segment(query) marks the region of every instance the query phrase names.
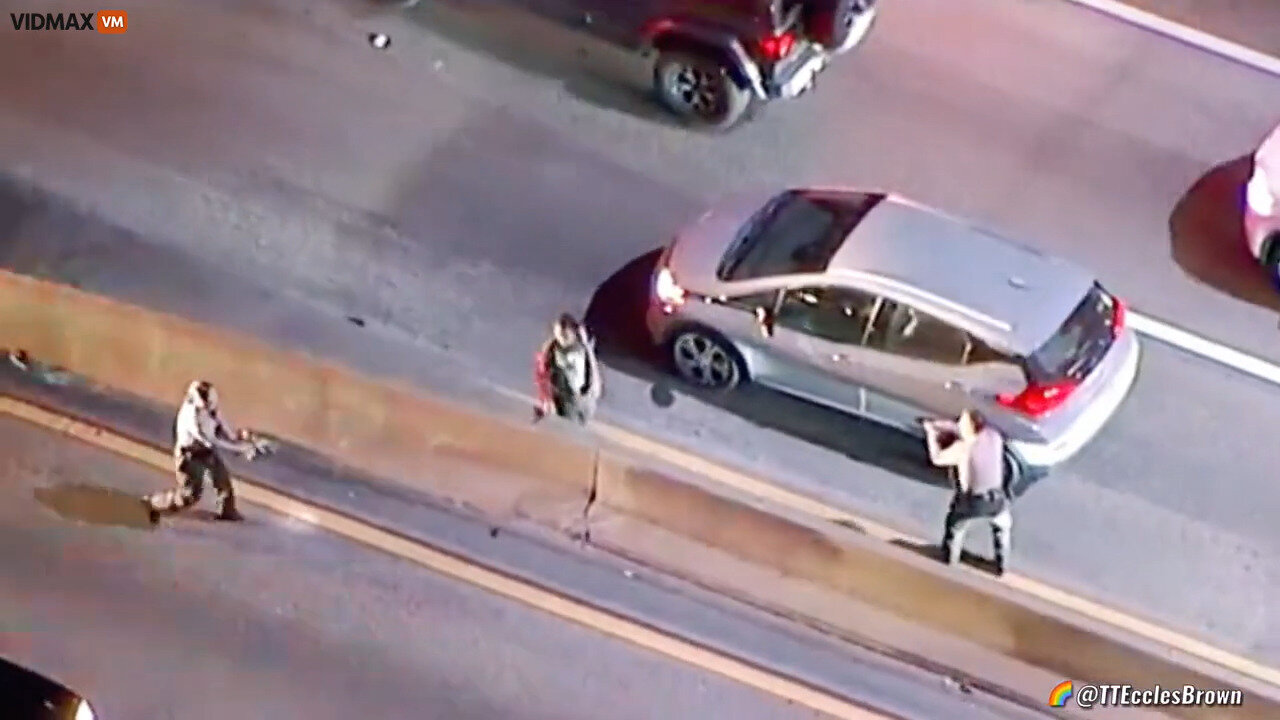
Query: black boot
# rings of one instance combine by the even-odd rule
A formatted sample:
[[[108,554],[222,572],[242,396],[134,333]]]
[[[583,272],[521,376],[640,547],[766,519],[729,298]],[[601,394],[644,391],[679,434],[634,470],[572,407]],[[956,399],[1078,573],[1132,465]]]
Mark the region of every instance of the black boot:
[[[1003,577],[1007,570],[1010,551],[1009,543],[1009,539],[1006,532],[996,529],[993,534],[994,540],[994,555],[995,575],[998,577]]]
[[[158,525],[161,515],[160,511],[154,507],[150,499],[145,497],[140,500],[144,506],[147,513],[148,522],[153,526]]]

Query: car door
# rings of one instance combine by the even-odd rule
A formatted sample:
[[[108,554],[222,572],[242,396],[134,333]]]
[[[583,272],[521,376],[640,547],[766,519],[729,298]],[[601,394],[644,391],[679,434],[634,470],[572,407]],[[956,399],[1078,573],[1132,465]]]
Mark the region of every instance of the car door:
[[[788,390],[817,402],[849,412],[863,413],[864,405],[861,377],[863,346],[876,305],[875,296],[847,288],[831,286],[810,286],[790,289],[784,292],[775,311],[775,341],[779,347],[775,352],[788,356],[794,371],[780,381]]]
[[[907,304],[885,299],[875,317],[867,339],[863,378],[866,389],[866,414],[882,422],[915,432],[919,431],[918,419],[923,416],[955,418],[964,408],[986,403],[974,397],[975,387],[980,384],[966,360],[974,346],[974,341],[966,332],[938,318]]]
[[[786,376],[790,371],[783,366],[791,362],[786,357],[776,356],[779,345],[762,333],[757,313],[761,309],[771,311],[777,306],[780,290],[767,290],[761,292],[715,298],[705,302],[686,304],[683,315],[697,323],[713,328],[731,342],[746,360],[753,380],[766,385],[773,385],[773,378]]]

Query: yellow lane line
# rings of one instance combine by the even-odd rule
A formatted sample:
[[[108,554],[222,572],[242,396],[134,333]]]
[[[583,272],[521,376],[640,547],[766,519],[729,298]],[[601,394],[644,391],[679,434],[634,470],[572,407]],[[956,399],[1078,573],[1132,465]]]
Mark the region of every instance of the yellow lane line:
[[[700,669],[714,673],[782,699],[845,720],[894,720],[889,717],[812,687],[678,637],[510,577],[344,515],[290,497],[238,477],[234,479],[237,494],[245,500],[287,516],[297,518],[364,545],[409,560],[431,570]],[[99,428],[11,398],[0,396],[0,412],[129,458],[168,474],[172,471],[172,461],[167,453]]]
[[[871,536],[886,541],[898,540],[916,545],[931,542],[893,529],[718,464],[696,455],[604,423],[595,423],[596,432],[605,438],[641,453],[651,455],[752,496],[767,500],[825,521],[853,523]],[[1280,687],[1280,669],[1224,650],[1205,642],[1024,576],[1009,573],[998,581],[1055,606],[1098,620],[1135,635],[1264,682]]]

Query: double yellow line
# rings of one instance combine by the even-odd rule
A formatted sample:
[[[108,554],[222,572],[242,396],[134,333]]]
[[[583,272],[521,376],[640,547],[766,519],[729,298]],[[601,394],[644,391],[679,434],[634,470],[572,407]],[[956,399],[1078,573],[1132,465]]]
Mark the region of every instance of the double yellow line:
[[[319,506],[299,500],[238,477],[234,479],[237,494],[245,500],[383,552],[408,560],[428,569],[700,669],[714,673],[795,704],[844,720],[896,720],[891,716],[882,714],[807,684],[630,619],[606,611],[427,546],[422,543]],[[169,454],[92,425],[7,397],[0,396],[0,412],[136,461],[168,475],[172,468]]]

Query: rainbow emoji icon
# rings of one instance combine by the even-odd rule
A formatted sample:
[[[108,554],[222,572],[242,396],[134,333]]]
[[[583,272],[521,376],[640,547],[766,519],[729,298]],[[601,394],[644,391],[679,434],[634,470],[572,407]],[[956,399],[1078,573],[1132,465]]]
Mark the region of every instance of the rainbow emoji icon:
[[[1059,708],[1063,707],[1074,692],[1072,681],[1067,680],[1060,683],[1052,689],[1049,695],[1048,703],[1049,707]]]

